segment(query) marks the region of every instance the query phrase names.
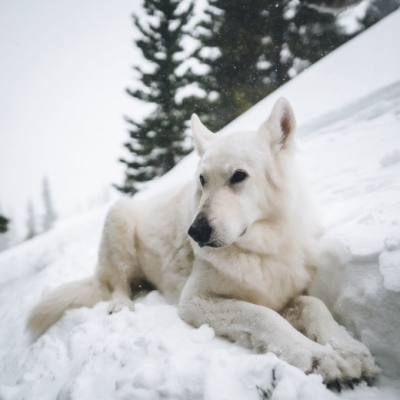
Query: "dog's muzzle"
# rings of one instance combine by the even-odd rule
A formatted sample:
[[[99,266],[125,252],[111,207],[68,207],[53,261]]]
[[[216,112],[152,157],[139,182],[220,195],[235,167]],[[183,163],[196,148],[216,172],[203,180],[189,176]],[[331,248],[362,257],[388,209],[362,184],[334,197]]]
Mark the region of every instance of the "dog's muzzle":
[[[188,233],[190,237],[198,243],[200,247],[207,246],[214,247],[210,241],[213,229],[210,225],[207,218],[203,214],[199,214],[194,221],[190,227]]]

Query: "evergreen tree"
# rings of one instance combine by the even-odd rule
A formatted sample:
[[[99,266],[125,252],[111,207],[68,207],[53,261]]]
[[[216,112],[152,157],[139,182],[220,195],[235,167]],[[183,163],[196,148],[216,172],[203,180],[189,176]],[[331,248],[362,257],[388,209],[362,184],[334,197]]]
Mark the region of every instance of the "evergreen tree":
[[[293,18],[287,15],[287,44],[281,44],[281,48],[284,49],[290,53],[287,74],[290,78],[302,71],[305,67],[318,61],[353,37],[353,34],[347,34],[341,26],[337,22],[337,17],[331,13],[323,13],[311,8],[297,4],[292,9],[288,3],[285,13],[293,14]]]
[[[260,0],[254,0],[250,2],[245,2],[238,0],[209,0],[209,7],[206,11],[206,19],[201,23],[198,38],[202,45],[195,54],[199,59],[210,67],[210,72],[201,78],[201,84],[207,93],[215,93],[215,100],[206,124],[211,130],[218,130],[224,126],[270,92],[270,88],[262,82],[262,75],[258,65],[262,59],[265,49],[263,38],[265,34],[265,20],[262,13],[267,2]]]
[[[359,21],[364,29],[365,29],[371,26],[400,7],[400,0],[371,0],[369,7],[367,9],[365,16]]]
[[[0,234],[7,232],[8,230],[9,219],[4,216],[1,213],[0,216]]]
[[[10,228],[10,222],[9,218],[7,218],[0,214],[0,252],[5,250],[9,248],[11,245],[11,239],[12,232]]]
[[[190,152],[190,141],[185,141],[186,124],[194,110],[187,107],[190,101],[178,101],[177,93],[197,79],[191,69],[183,68],[183,51],[182,40],[189,35],[187,29],[190,22],[193,10],[192,2],[183,10],[181,0],[144,0],[144,9],[147,15],[147,20],[141,19],[134,15],[133,20],[142,37],[136,40],[136,44],[141,51],[145,59],[151,63],[153,71],[149,72],[138,66],[134,67],[143,86],[134,90],[127,89],[128,94],[133,97],[156,106],[156,110],[141,122],[126,118],[131,127],[129,132],[130,140],[124,144],[130,155],[129,159],[124,158],[119,160],[126,165],[125,180],[123,185],[115,187],[125,193],[133,194],[140,188],[140,183],[148,181],[167,172],[181,159]]]
[[[0,252],[5,250],[17,243],[17,236],[16,225],[12,222],[16,219],[13,217],[13,213],[9,210],[6,214],[7,218],[0,205]]]
[[[209,19],[201,24],[203,31],[199,36],[203,46],[198,52],[198,57],[209,66],[212,72],[202,80],[202,85],[207,91],[214,90],[218,95],[214,108],[214,119],[220,128],[242,113],[256,102],[282,85],[303,69],[327,54],[350,38],[340,28],[334,15],[321,13],[295,2],[288,0],[277,2],[260,1],[244,2],[237,0],[209,0],[210,7],[207,13]]]
[[[47,231],[52,228],[57,217],[53,207],[48,180],[46,176],[43,180],[43,189],[42,193],[45,213],[44,214],[42,224],[42,228],[44,232]]]
[[[36,222],[36,218],[32,201],[30,200],[28,203],[28,211],[27,228],[28,232],[26,238],[27,241],[37,235]]]

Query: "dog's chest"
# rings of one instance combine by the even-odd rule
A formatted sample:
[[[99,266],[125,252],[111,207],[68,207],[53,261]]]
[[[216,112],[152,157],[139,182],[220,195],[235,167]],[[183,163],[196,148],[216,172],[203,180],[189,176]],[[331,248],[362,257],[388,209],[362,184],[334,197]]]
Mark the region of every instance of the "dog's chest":
[[[230,290],[229,296],[245,301],[265,306],[275,310],[280,311],[287,303],[292,298],[302,293],[308,284],[310,279],[310,275],[302,261],[302,257],[298,257],[288,254],[283,254],[279,256],[247,254],[239,254],[234,257],[224,266],[220,265],[219,272],[223,274],[226,279],[230,281],[228,286]]]

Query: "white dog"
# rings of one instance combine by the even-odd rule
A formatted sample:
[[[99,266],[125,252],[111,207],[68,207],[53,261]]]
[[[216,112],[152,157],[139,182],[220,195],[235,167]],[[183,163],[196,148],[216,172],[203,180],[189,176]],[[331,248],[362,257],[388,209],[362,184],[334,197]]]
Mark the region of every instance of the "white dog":
[[[379,370],[366,347],[352,338],[344,329],[336,323],[323,303],[318,299],[304,295],[317,266],[318,229],[313,212],[294,163],[294,143],[295,117],[287,100],[279,98],[268,118],[256,132],[239,132],[224,136],[212,134],[193,114],[192,127],[196,150],[201,157],[195,179],[179,189],[150,200],[133,199],[121,201],[111,208],[106,220],[99,252],[98,268],[94,277],[64,286],[46,296],[33,310],[28,321],[28,328],[36,335],[40,335],[61,317],[65,310],[75,307],[92,306],[101,300],[110,300],[109,311],[115,312],[126,306],[133,309],[132,295],[140,291],[146,282],[157,288],[171,302],[178,304],[181,319],[196,327],[208,323],[218,335],[260,352],[270,351],[307,373],[316,372],[321,374],[327,383],[350,384],[361,379],[372,379]]]

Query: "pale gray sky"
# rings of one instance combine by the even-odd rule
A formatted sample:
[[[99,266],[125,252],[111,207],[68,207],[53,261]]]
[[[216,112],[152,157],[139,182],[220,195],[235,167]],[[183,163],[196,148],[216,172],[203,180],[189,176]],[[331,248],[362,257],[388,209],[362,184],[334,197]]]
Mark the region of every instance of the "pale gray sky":
[[[140,115],[142,107],[123,92],[132,82],[133,73],[131,67],[139,56],[132,45],[134,33],[131,15],[141,4],[136,0],[98,0],[94,1],[68,0],[0,0],[0,207],[6,213],[12,212],[14,218],[23,222],[26,218],[27,200],[31,198],[39,212],[41,207],[41,188],[43,176],[48,176],[55,207],[62,216],[70,215],[78,209],[87,207],[92,197],[97,195],[112,182],[121,182],[123,174],[123,167],[116,159],[125,154],[121,144],[127,139],[127,125],[122,118],[123,114]]]

